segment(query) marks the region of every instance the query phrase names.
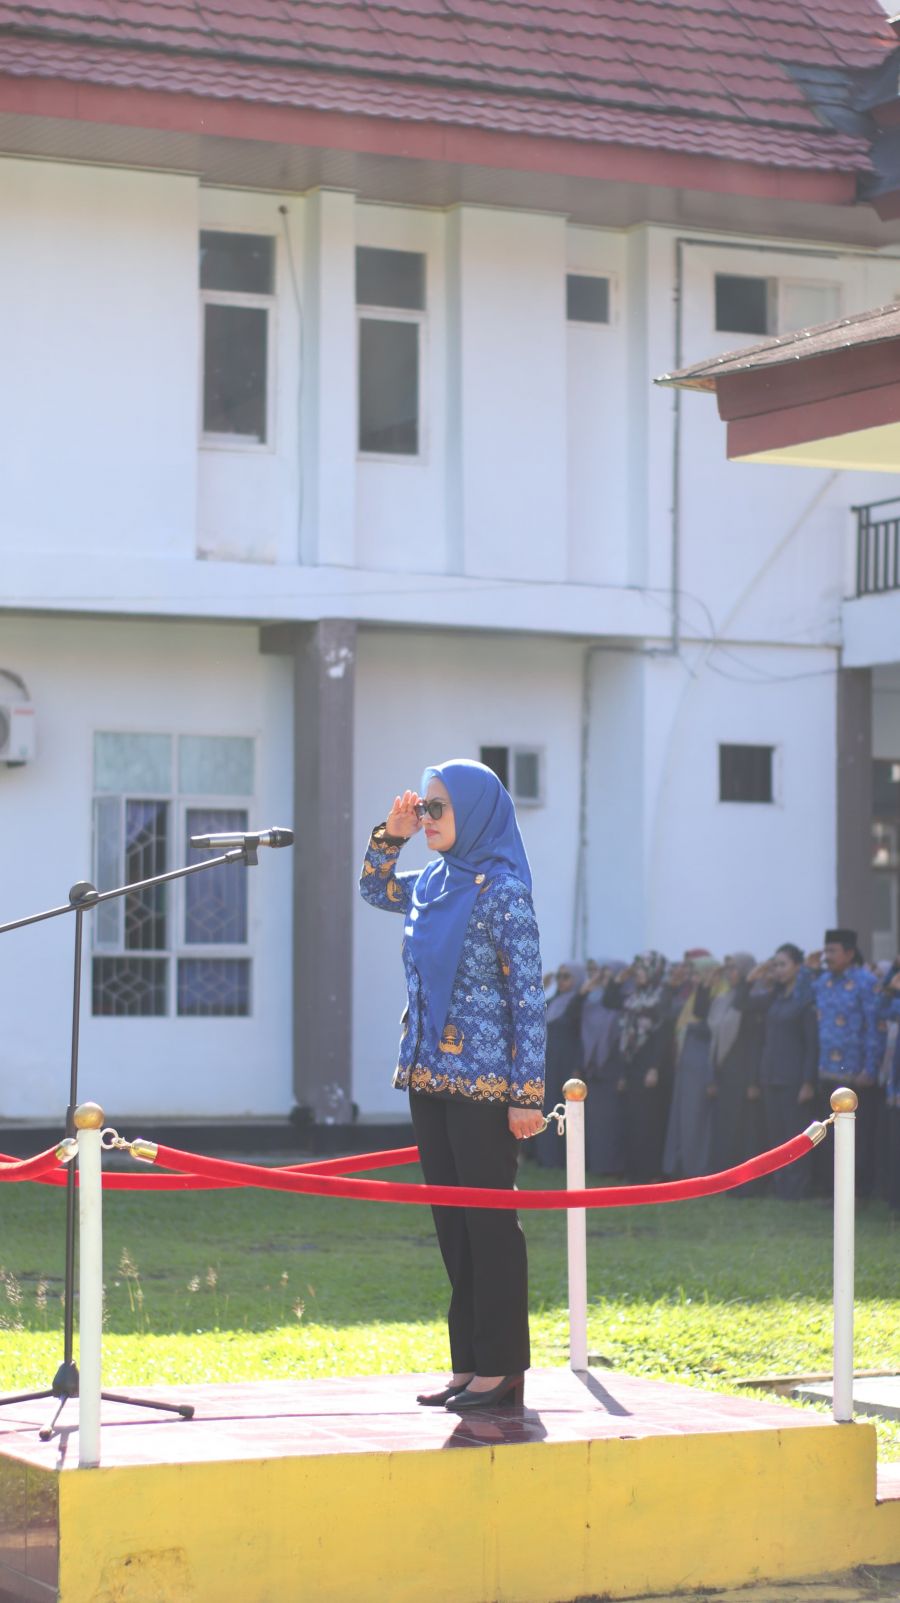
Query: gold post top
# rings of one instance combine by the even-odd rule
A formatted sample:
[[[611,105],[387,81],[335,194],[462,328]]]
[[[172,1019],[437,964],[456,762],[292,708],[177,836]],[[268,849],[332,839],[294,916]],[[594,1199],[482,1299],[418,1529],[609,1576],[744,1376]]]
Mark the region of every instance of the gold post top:
[[[585,1082],[578,1078],[571,1078],[563,1085],[563,1095],[566,1101],[584,1101],[588,1093],[588,1088]]]
[[[858,1096],[852,1088],[844,1087],[839,1087],[831,1094],[830,1103],[833,1112],[837,1114],[855,1112],[858,1106]]]
[[[74,1122],[77,1129],[83,1130],[102,1129],[105,1119],[105,1112],[96,1102],[86,1102],[81,1104],[75,1109]]]

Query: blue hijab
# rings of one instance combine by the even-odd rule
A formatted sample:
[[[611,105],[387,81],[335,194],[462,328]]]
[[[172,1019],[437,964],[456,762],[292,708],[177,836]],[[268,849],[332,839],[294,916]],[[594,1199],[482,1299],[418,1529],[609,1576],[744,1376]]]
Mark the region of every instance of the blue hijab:
[[[423,984],[423,1045],[435,1051],[444,1028],[470,915],[483,885],[502,873],[514,875],[531,890],[532,876],[510,795],[492,770],[473,760],[459,759],[426,769],[422,783],[423,794],[431,778],[439,777],[448,791],[454,810],[456,838],[452,849],[424,867],[415,882],[407,936],[411,943],[411,955]]]

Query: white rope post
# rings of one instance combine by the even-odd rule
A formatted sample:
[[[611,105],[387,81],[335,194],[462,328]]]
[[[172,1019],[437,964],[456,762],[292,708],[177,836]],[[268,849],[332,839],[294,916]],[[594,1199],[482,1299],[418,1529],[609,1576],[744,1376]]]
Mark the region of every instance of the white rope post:
[[[830,1100],[834,1116],[834,1258],[833,1281],[834,1337],[833,1366],[833,1417],[836,1422],[851,1422],[853,1418],[853,1389],[854,1367],[853,1343],[854,1305],[855,1158],[855,1126],[858,1097],[851,1088],[839,1088],[832,1093]]]
[[[572,1371],[584,1371],[588,1368],[587,1346],[586,1210],[569,1208],[567,1214],[568,1287],[569,1305],[569,1360]],[[567,1183],[567,1190],[582,1190],[585,1185],[585,1144],[584,1103],[589,1089],[581,1079],[574,1078],[566,1081],[563,1089],[566,1111],[565,1127]]]
[[[102,1172],[101,1133],[105,1117],[102,1108],[91,1102],[79,1105],[74,1114],[78,1145],[79,1195],[79,1468],[94,1468],[100,1465],[101,1346],[102,1326]]]

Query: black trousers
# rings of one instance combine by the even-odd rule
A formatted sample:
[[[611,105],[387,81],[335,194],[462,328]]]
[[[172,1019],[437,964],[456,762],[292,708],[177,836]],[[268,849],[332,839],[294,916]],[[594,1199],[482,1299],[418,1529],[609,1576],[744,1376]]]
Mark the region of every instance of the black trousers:
[[[527,1295],[527,1261],[525,1239],[514,1210],[436,1207],[432,1211],[440,1250],[452,1289],[447,1317],[453,1370],[490,1376],[522,1373],[530,1364]],[[411,1114],[425,1180],[430,1184],[513,1189],[517,1172],[518,1143],[509,1129],[505,1105],[456,1102],[410,1091]]]

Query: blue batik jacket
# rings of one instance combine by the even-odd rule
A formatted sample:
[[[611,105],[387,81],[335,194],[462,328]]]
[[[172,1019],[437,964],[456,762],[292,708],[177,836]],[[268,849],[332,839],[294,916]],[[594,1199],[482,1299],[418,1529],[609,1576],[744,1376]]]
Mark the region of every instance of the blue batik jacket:
[[[824,973],[815,978],[813,986],[817,1010],[819,1035],[819,1079],[829,1082],[860,1080],[863,1084],[876,1084],[881,1056],[884,1051],[884,1034],[879,1028],[876,979],[868,970],[860,966],[854,966],[839,975]]]
[[[541,1108],[543,1102],[546,1026],[539,937],[531,896],[525,885],[512,875],[500,874],[483,884],[469,920],[443,1031],[437,1048],[430,1052],[423,1045],[422,1016],[427,1003],[418,973],[410,955],[407,925],[402,946],[408,1001],[403,1017],[399,1059],[393,1082],[395,1087],[450,1098]],[[418,871],[396,872],[400,848],[386,842],[383,824],[374,830],[362,866],[360,893],[372,906],[408,916]]]

